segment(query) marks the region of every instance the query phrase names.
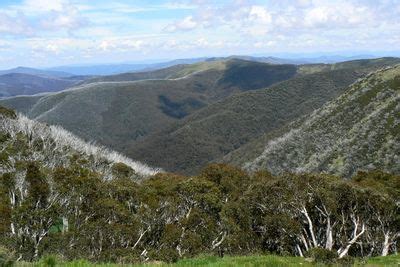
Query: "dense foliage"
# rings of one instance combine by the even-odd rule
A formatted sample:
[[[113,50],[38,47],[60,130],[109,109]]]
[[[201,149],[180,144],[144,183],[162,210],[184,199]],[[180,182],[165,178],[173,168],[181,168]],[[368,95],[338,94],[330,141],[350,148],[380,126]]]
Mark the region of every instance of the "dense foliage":
[[[49,170],[35,162],[22,163],[27,171],[22,178],[11,172],[2,174],[0,199],[1,217],[0,231],[2,243],[20,259],[33,260],[45,254],[57,254],[66,259],[84,258],[97,261],[130,262],[152,260],[174,261],[182,257],[189,257],[204,253],[227,254],[247,254],[266,252],[304,256],[308,252],[319,248],[327,250],[337,257],[386,255],[397,250],[397,243],[400,233],[400,215],[399,211],[400,189],[400,177],[379,172],[360,173],[350,180],[344,180],[339,177],[307,174],[297,175],[289,174],[277,177],[263,171],[252,175],[225,165],[210,165],[197,177],[186,177],[169,174],[160,174],[138,183],[131,179],[124,165],[114,167],[115,177],[109,180],[77,163]]]

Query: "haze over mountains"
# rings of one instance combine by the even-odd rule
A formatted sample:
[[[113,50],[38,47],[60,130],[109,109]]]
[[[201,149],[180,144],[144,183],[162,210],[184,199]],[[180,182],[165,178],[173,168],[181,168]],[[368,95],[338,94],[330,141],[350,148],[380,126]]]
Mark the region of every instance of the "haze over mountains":
[[[33,119],[51,124],[60,125],[87,140],[93,140],[123,153],[135,159],[168,171],[190,174],[196,174],[207,162],[224,161],[240,165],[254,158],[265,145],[261,141],[284,134],[291,123],[309,114],[348,91],[351,84],[368,74],[382,68],[399,64],[400,59],[394,58],[366,59],[333,64],[279,64],[283,62],[264,63],[272,58],[230,57],[231,58],[195,59],[200,62],[189,64],[179,64],[156,70],[126,73],[75,80],[71,88],[62,92],[33,96],[21,96],[1,100],[0,104],[18,110]],[[322,167],[320,171],[328,170]]]

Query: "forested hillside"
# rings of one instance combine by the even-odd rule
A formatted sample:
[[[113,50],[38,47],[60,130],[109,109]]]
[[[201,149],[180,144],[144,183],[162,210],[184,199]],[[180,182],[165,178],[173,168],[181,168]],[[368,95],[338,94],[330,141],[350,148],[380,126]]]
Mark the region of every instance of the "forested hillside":
[[[136,81],[136,76],[141,74],[125,74],[134,80],[120,81],[121,75],[101,78],[111,80],[107,82],[95,82],[82,85],[63,92],[48,95],[38,98],[17,97],[0,101],[4,105],[24,112],[29,117],[47,123],[60,125],[81,137],[88,140],[93,140],[127,154],[127,144],[132,143],[160,130],[204,107],[239,92],[263,88],[279,81],[289,79],[296,74],[296,67],[292,65],[276,65],[238,60],[218,61],[196,65],[188,65],[177,74],[175,67],[172,73],[180,78],[174,79],[142,80]],[[236,78],[237,76],[246,81],[252,80],[252,83],[244,83]],[[252,73],[257,70],[257,77]],[[164,70],[171,75],[170,71]]]
[[[179,65],[154,71],[107,76],[88,80],[83,84],[68,91],[42,96],[28,97],[24,96],[0,100],[1,104],[23,112],[31,118],[47,123],[60,125],[87,140],[93,140],[151,165],[161,167],[167,171],[195,174],[207,163],[231,157],[230,153],[252,142],[264,134],[274,134],[278,136],[287,124],[319,108],[325,103],[335,98],[344,92],[350,84],[370,72],[385,66],[390,66],[399,62],[398,58],[379,58],[381,59],[359,60],[333,64],[289,65],[274,65],[235,59],[214,60],[193,64]]]
[[[362,61],[342,63],[335,67],[331,66],[332,70],[321,69],[310,74],[301,75],[262,90],[237,94],[204,108],[171,126],[153,135],[149,136],[142,141],[133,143],[130,147],[125,150],[128,155],[152,164],[156,164],[167,170],[188,173],[196,173],[206,163],[220,160],[222,157],[264,134],[278,131],[287,124],[317,109],[327,102],[337,97],[348,89],[349,85],[365,75],[374,66],[378,69],[386,60],[374,60],[373,64]],[[389,60],[386,64],[391,64],[398,61]],[[307,66],[308,69],[314,66]]]
[[[273,173],[292,172],[325,172],[345,176],[351,176],[358,170],[380,169],[393,173],[400,173],[400,66],[378,71],[369,75],[364,79],[352,85],[343,95],[317,110],[302,121],[296,123],[280,136],[269,140],[264,146],[264,151],[254,159],[243,165],[250,170],[267,169]],[[239,154],[234,156],[242,160],[248,157]],[[244,151],[251,153],[249,146]],[[258,142],[257,146],[262,146],[262,142]]]

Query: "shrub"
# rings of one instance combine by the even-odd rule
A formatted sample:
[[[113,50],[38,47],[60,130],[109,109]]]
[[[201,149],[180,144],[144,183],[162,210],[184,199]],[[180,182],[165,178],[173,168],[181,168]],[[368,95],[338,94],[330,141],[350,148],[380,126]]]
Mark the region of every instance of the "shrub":
[[[170,263],[177,262],[179,258],[179,254],[178,253],[175,249],[171,248],[164,248],[166,249],[156,250],[158,251],[154,250],[149,252],[149,257],[152,259],[159,260]]]
[[[336,252],[322,248],[313,248],[306,252],[306,254],[307,256],[312,258],[315,262],[322,263],[327,263],[327,264],[336,262],[338,256]]]
[[[0,266],[3,267],[8,267],[13,266],[14,262],[14,256],[12,252],[8,249],[2,246],[0,246]]]
[[[112,166],[112,170],[115,176],[116,175],[118,177],[129,177],[135,173],[135,172],[132,168],[125,164],[120,162],[116,163],[115,162]]]
[[[57,256],[53,255],[48,255],[44,257],[43,257],[41,261],[42,265],[48,267],[53,267],[57,266],[57,261],[58,263],[59,259]]]
[[[10,109],[6,108],[2,106],[0,106],[0,115],[1,115],[8,118],[15,119],[16,117],[16,115],[14,111]]]
[[[352,257],[350,256],[346,256],[342,258],[337,260],[336,262],[341,266],[353,266],[355,261],[356,260]]]

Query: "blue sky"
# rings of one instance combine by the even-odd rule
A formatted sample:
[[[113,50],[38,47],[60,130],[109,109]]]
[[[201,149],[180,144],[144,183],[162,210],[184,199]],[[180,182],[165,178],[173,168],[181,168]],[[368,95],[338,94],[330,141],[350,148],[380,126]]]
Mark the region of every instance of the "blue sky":
[[[153,1],[135,0],[118,0],[114,1],[98,0],[0,0],[0,68],[14,67],[19,65],[39,67],[72,64],[84,64],[114,62],[130,62],[154,59],[167,59],[238,54],[254,54],[273,55],[285,53],[343,53],[347,51],[360,53],[400,51],[400,0],[218,0],[157,0]]]

